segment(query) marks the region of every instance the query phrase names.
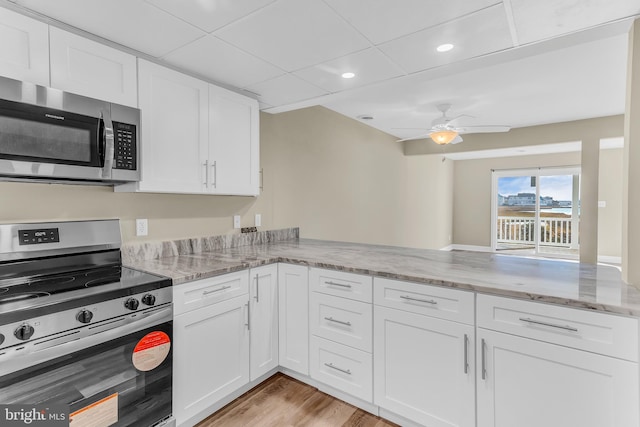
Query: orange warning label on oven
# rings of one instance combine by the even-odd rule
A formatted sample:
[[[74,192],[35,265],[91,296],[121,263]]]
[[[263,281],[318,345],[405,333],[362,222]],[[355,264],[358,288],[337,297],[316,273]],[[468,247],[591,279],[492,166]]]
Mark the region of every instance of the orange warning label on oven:
[[[133,351],[132,360],[134,367],[141,371],[150,371],[160,365],[166,358],[168,356],[171,344],[169,336],[165,333],[161,331],[155,331],[146,335],[138,342]]]
[[[118,392],[111,395],[70,414],[69,419],[70,427],[108,427],[118,422]]]

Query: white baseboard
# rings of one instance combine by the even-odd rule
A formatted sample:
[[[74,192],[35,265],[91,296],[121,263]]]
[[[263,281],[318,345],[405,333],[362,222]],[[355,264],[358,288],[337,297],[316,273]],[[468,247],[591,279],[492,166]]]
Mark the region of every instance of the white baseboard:
[[[603,256],[599,255],[597,259],[598,259],[598,262],[605,263],[617,264],[621,264],[623,262],[622,261],[621,257],[611,256]]]
[[[451,250],[473,251],[478,252],[493,252],[492,248],[489,246],[464,245],[458,244],[452,244],[451,246],[450,244]]]
[[[449,251],[453,250],[453,245],[451,244],[449,245],[439,249],[441,251]]]

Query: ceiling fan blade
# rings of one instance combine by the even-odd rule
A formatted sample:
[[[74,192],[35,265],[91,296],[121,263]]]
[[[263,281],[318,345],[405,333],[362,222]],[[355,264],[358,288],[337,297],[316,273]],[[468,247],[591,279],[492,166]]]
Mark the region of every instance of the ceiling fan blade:
[[[498,125],[486,125],[482,126],[476,126],[460,127],[455,129],[460,133],[491,133],[508,132],[511,128],[510,126]]]
[[[459,135],[458,135],[449,143],[452,144],[457,144],[463,142],[463,138]]]
[[[448,119],[447,123],[451,123],[463,117],[475,118],[477,117],[466,114],[461,114],[457,116],[452,118]]]
[[[396,140],[396,142],[401,142],[410,140],[421,139],[426,137],[429,136],[430,132],[428,133],[426,133],[410,137]]]

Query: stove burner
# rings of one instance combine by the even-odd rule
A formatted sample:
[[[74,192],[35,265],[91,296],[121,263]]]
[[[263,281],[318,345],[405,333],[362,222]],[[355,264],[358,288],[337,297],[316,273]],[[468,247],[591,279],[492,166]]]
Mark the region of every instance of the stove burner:
[[[0,297],[0,304],[9,303],[13,302],[20,301],[42,297],[49,296],[50,294],[46,292],[34,292],[30,293],[23,293],[16,295],[12,295],[4,297]]]
[[[115,283],[120,281],[120,276],[107,276],[109,277],[104,277],[94,280],[89,281],[85,285],[86,288],[98,286]]]
[[[45,278],[47,277],[41,278],[37,278],[29,281],[28,284],[29,285],[47,286],[49,285],[53,286],[71,282],[76,279],[71,276],[60,276],[62,277]]]
[[[102,268],[89,271],[85,273],[85,276],[90,277],[98,275],[101,276],[112,276],[116,275],[120,276],[121,272],[121,267],[119,266],[111,266],[113,267]]]
[[[7,288],[0,288],[0,294],[2,294],[7,292],[10,290]]]

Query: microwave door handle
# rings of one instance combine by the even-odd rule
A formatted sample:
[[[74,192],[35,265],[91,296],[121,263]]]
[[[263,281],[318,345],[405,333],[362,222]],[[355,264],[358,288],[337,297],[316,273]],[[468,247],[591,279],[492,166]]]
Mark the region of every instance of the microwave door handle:
[[[111,178],[114,156],[114,138],[113,125],[109,111],[105,110],[101,112],[101,120],[104,121],[103,143],[103,147],[104,159],[102,173],[102,178]]]

